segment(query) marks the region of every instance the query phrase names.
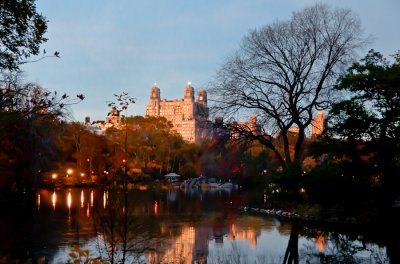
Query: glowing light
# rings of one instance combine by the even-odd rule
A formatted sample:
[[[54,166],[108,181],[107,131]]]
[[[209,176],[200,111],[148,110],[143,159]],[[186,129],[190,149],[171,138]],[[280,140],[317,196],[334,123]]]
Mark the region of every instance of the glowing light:
[[[72,193],[68,192],[67,199],[67,205],[70,210],[72,202],[71,194]]]
[[[90,215],[89,203],[88,205],[87,203],[87,207],[86,214],[88,218]]]
[[[82,189],[81,191],[81,208],[83,208],[84,204],[84,194]]]
[[[86,175],[84,173],[80,173],[81,177],[84,177]]]
[[[59,176],[55,173],[52,174],[52,179],[55,179]]]
[[[93,207],[93,203],[94,197],[93,191],[92,189],[90,196],[90,206]]]
[[[37,196],[37,203],[38,209],[40,209],[40,205],[41,199],[40,201],[41,197],[39,193]]]
[[[68,175],[70,175],[74,172],[73,171],[70,167],[69,169],[66,170],[68,171],[66,171]]]
[[[104,192],[103,195],[103,208],[106,208],[106,192]]]
[[[54,210],[56,206],[56,194],[55,191],[52,195],[52,203]]]
[[[301,193],[304,193],[305,191],[304,187],[303,189],[302,187],[300,190]]]

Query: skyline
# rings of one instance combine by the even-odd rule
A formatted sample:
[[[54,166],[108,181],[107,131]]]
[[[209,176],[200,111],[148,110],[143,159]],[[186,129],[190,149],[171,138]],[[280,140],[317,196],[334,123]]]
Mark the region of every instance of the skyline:
[[[118,5],[103,1],[57,1],[38,0],[36,9],[48,19],[48,31],[45,35],[49,40],[41,47],[51,54],[59,50],[61,59],[51,58],[23,65],[22,69],[25,73],[25,81],[34,82],[49,90],[72,95],[83,93],[86,97],[84,101],[71,107],[75,121],[83,122],[85,116],[89,116],[92,121],[105,119],[109,109],[106,102],[114,100],[113,94],[127,93],[136,99],[136,103],[128,108],[128,115],[144,115],[146,105],[149,101],[151,87],[156,81],[161,91],[161,98],[171,99],[183,98],[184,88],[189,80],[196,90],[206,88],[225,58],[237,50],[242,40],[250,30],[278,21],[287,20],[293,12],[319,1],[309,0],[296,1],[292,0],[276,2],[268,0],[248,1],[193,1],[189,2],[176,0],[166,2],[144,1],[119,1]],[[400,35],[395,33],[395,26],[400,24],[400,4],[395,0],[387,0],[383,4],[376,1],[338,1],[321,1],[335,7],[349,8],[360,17],[365,35],[374,37],[374,41],[366,46],[358,55],[363,57],[370,48],[381,52],[387,57],[400,49]]]

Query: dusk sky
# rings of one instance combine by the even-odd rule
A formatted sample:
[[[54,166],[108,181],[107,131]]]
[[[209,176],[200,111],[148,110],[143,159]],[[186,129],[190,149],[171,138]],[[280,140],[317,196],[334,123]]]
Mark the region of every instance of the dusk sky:
[[[252,29],[258,28],[276,21],[288,20],[292,13],[316,2],[328,3],[334,7],[350,8],[362,20],[365,36],[373,36],[373,42],[360,52],[360,57],[372,48],[388,56],[400,49],[400,0],[338,0],[324,1],[302,0],[175,0],[161,1],[145,0],[141,1],[125,0],[112,1],[94,0],[38,0],[36,9],[48,19],[47,43],[42,46],[49,53],[60,52],[61,59],[51,58],[24,65],[25,81],[34,82],[51,91],[73,95],[82,93],[87,97],[83,102],[72,107],[72,113],[76,121],[83,121],[85,116],[90,116],[92,120],[104,120],[109,109],[106,102],[114,99],[113,94],[128,92],[137,102],[128,109],[128,115],[145,115],[145,106],[149,100],[149,89],[156,81],[161,90],[161,97],[166,99],[183,98],[183,88],[189,80],[196,90],[207,86],[226,57],[237,50],[244,36]]]

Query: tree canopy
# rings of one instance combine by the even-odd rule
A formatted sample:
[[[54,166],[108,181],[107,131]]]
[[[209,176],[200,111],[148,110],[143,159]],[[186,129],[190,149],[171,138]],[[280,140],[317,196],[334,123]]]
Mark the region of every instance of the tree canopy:
[[[38,55],[40,52],[40,45],[47,40],[44,36],[47,29],[47,22],[45,17],[37,12],[36,9],[35,0],[2,0],[0,3],[0,72],[7,70],[14,70],[18,69],[19,65],[32,55]]]
[[[340,79],[336,88],[346,93],[348,98],[333,105],[327,123],[327,134],[315,155],[319,155],[323,152],[330,154],[330,160],[344,160],[349,166],[352,175],[359,175],[366,180],[382,186],[385,194],[391,199],[399,195],[400,180],[398,176],[400,171],[400,66],[399,52],[394,56],[395,60],[392,64],[378,52],[371,50],[360,62],[354,63]]]

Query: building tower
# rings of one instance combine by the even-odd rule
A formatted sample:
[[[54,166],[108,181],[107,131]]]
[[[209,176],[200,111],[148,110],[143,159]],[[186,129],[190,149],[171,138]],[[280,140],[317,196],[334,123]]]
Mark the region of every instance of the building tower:
[[[312,122],[312,136],[316,136],[321,134],[324,128],[325,112],[323,111],[318,111],[317,115]]]
[[[87,116],[85,118],[85,125],[90,125],[90,118],[91,117]]]
[[[205,90],[201,89],[199,89],[197,99],[197,107],[196,114],[207,119],[209,115],[207,104],[207,93]]]
[[[194,89],[190,82],[188,82],[184,89],[184,104],[183,115],[184,119],[188,120],[192,120],[194,115]]]
[[[153,83],[155,84],[151,87],[150,94],[150,103],[147,105],[146,110],[146,115],[149,116],[160,116],[160,90],[156,83]]]

